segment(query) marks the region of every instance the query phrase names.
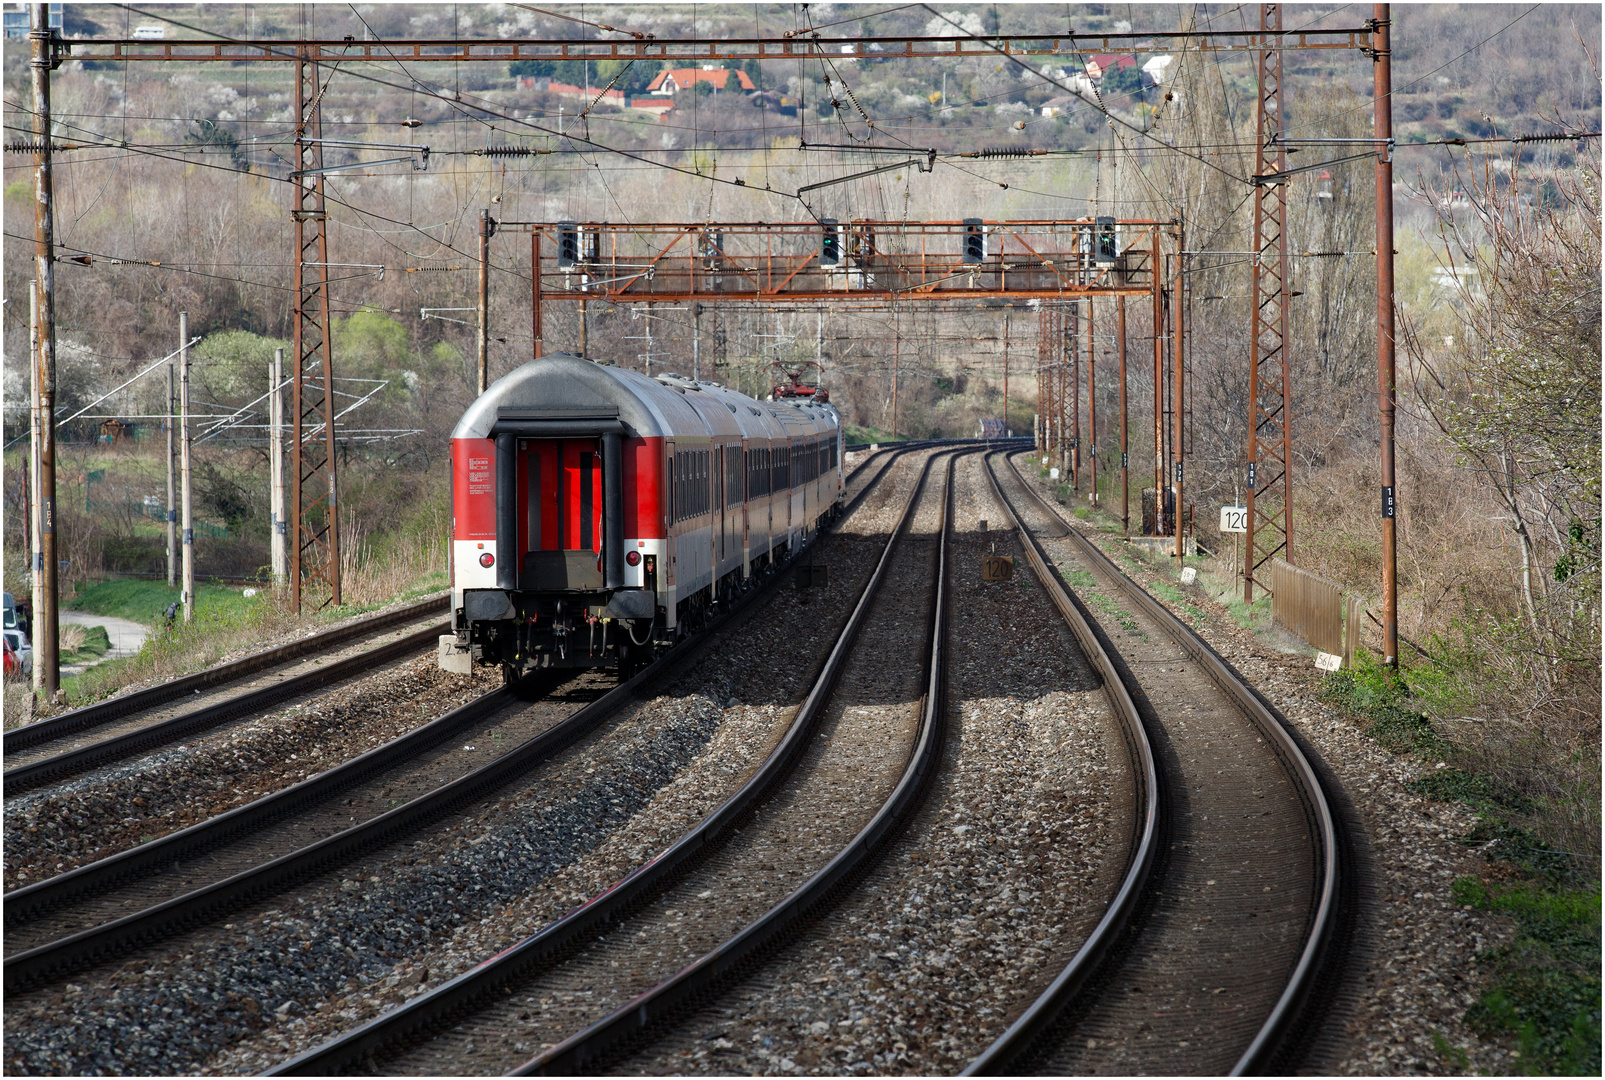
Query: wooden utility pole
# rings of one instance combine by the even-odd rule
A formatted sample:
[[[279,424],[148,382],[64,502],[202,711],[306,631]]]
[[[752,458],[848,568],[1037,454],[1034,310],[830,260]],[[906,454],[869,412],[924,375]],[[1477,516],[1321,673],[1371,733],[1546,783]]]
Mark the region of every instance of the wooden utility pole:
[[[191,440],[189,424],[190,378],[187,313],[180,312],[180,424],[182,535],[182,598],[184,622],[193,621],[194,601],[194,553]]]
[[[478,324],[477,336],[478,392],[483,395],[488,386],[488,341],[489,241],[495,232],[496,223],[486,208],[481,215],[479,234],[478,296],[477,302]]]
[[[283,587],[287,577],[287,557],[286,546],[288,527],[285,511],[283,375],[284,367],[284,349],[278,348],[269,366],[269,433],[271,529],[270,533],[271,571],[275,587]]]
[[[169,588],[177,588],[179,558],[177,524],[176,435],[176,406],[175,361],[169,358],[166,369],[166,418],[165,422],[166,454],[166,558],[167,584]]]
[[[39,356],[39,293],[37,280],[31,279],[29,283],[30,311],[30,446],[28,483],[30,540],[29,551],[31,610],[30,636],[35,648],[35,661],[32,673],[32,687],[36,692],[43,684],[44,665],[39,659],[39,615],[43,608],[43,561],[40,526],[41,489],[40,484],[41,437],[43,426]]]
[[[1125,535],[1130,536],[1129,520],[1128,423],[1126,353],[1126,310],[1125,297],[1117,297],[1117,340],[1120,422],[1120,449],[1122,493],[1122,527]]]
[[[1383,664],[1394,669],[1398,664],[1398,646],[1395,451],[1396,379],[1395,367],[1394,260],[1394,214],[1392,189],[1391,20],[1389,3],[1374,4],[1373,31],[1375,138],[1379,140],[1376,170],[1376,223],[1378,306],[1378,350],[1382,524],[1382,550]]]
[[[39,295],[38,346],[34,359],[39,387],[39,459],[40,603],[34,614],[35,664],[43,667],[42,687],[48,700],[53,700],[59,689],[58,565],[54,513],[56,497],[55,426],[56,366],[55,362],[52,141],[49,73],[56,65],[53,37],[48,18],[48,3],[33,3],[30,7],[30,66],[34,111],[34,134],[37,141],[35,207],[35,276]]]

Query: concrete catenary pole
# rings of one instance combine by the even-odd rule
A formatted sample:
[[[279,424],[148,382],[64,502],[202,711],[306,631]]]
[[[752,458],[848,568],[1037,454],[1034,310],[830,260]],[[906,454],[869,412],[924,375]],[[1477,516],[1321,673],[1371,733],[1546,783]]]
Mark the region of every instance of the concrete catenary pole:
[[[1376,220],[1378,311],[1378,352],[1382,526],[1382,550],[1383,664],[1388,667],[1398,666],[1397,580],[1395,454],[1396,376],[1395,367],[1394,260],[1394,214],[1392,190],[1392,141],[1390,4],[1374,4],[1374,82],[1375,138],[1379,140],[1376,170]]]
[[[1094,326],[1094,304],[1090,295],[1087,299],[1086,346],[1088,361],[1088,380],[1087,384],[1089,433],[1089,498],[1093,505],[1098,505],[1096,393],[1095,373],[1096,361]]]
[[[283,393],[284,349],[278,348],[269,366],[269,454],[270,476],[270,534],[271,570],[275,587],[284,587],[287,577],[287,550],[288,524],[285,515],[284,434]]]
[[[1127,330],[1125,297],[1117,297],[1117,339],[1120,423],[1120,447],[1122,498],[1122,527],[1124,535],[1130,536],[1129,519],[1128,418],[1126,352],[1126,334]]]
[[[489,210],[482,211],[479,234],[478,294],[477,305],[478,318],[477,343],[477,384],[479,393],[483,394],[488,386],[488,350],[489,242],[496,229],[496,222],[491,216]]]
[[[29,549],[31,612],[30,636],[37,648],[39,635],[37,618],[42,610],[43,580],[42,570],[43,562],[40,527],[40,441],[43,424],[39,362],[39,294],[36,280],[29,279],[30,309],[30,447],[28,483],[30,540]],[[37,653],[31,676],[33,689],[37,691],[43,684],[43,664],[37,661]]]
[[[30,6],[30,66],[34,111],[34,133],[37,141],[35,207],[35,276],[39,292],[38,347],[34,360],[38,370],[40,423],[39,479],[40,561],[40,602],[34,613],[34,663],[43,667],[42,684],[47,700],[54,698],[59,690],[58,565],[55,530],[55,398],[56,386],[53,253],[53,192],[49,74],[54,65],[53,35],[48,23],[48,4],[36,2]]]
[[[1003,380],[1002,384],[1003,398],[1003,411],[1004,437],[1008,438],[1009,372],[1010,326],[1010,315],[1006,311],[1005,316],[1003,362]]]
[[[169,359],[166,370],[166,418],[165,422],[166,448],[166,558],[167,584],[170,589],[178,586],[177,490],[176,471],[176,409],[175,360]]]
[[[1174,486],[1175,554],[1179,564],[1184,555],[1184,418],[1185,414],[1184,381],[1184,310],[1183,303],[1184,277],[1183,252],[1185,248],[1184,236],[1178,231],[1172,304],[1172,322],[1174,333],[1172,349],[1172,363],[1174,435],[1173,457],[1175,462]]]
[[[179,404],[181,469],[182,555],[182,594],[183,616],[186,623],[192,621],[195,601],[194,584],[194,553],[191,440],[189,422],[190,374],[187,313],[180,312],[180,400]]]

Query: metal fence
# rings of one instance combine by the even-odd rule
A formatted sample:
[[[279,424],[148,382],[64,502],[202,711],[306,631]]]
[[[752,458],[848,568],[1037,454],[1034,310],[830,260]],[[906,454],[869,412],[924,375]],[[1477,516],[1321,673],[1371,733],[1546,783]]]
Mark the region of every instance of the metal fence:
[[[1335,583],[1291,565],[1277,557],[1271,560],[1273,597],[1272,614],[1274,623],[1287,629],[1321,651],[1341,656],[1349,652],[1344,638],[1343,600],[1341,587]]]

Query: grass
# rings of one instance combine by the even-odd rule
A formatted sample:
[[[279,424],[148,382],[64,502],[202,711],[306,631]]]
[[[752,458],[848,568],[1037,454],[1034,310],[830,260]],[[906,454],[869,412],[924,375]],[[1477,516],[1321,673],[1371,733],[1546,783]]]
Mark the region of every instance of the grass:
[[[1484,1038],[1511,1037],[1519,1044],[1518,1066],[1531,1075],[1599,1075],[1601,1067],[1600,883],[1585,879],[1580,861],[1567,852],[1556,850],[1511,819],[1541,810],[1515,787],[1442,761],[1407,787],[1432,800],[1462,802],[1476,811],[1479,821],[1460,842],[1480,849],[1485,859],[1503,865],[1504,884],[1463,877],[1452,885],[1452,897],[1461,904],[1514,917],[1518,935],[1511,944],[1479,954],[1478,961],[1492,971],[1491,985],[1465,1015],[1466,1024]],[[1355,667],[1322,680],[1322,695],[1360,723],[1365,732],[1393,751],[1427,759],[1453,757],[1453,746],[1438,734],[1410,685],[1412,673],[1386,670],[1368,653],[1361,652]],[[1464,1053],[1437,1036],[1438,1053],[1447,1063],[1463,1063]]]
[[[180,590],[168,587],[164,582],[139,579],[112,579],[81,588],[64,606],[76,610],[122,618],[153,627],[164,625],[166,607],[180,600]],[[196,592],[196,611],[224,613],[236,618],[261,600],[244,598],[241,591],[220,586],[198,585]]]
[[[1518,931],[1511,944],[1479,954],[1478,961],[1493,968],[1493,985],[1466,1014],[1467,1025],[1486,1038],[1512,1035],[1519,1043],[1522,1069],[1532,1075],[1599,1075],[1601,1070],[1601,891],[1597,880],[1584,887],[1562,885],[1547,877],[1507,885],[1489,884],[1475,878],[1459,878],[1453,885],[1453,896],[1459,903],[1513,917]]]
[[[108,631],[102,626],[87,627],[63,624],[60,634],[60,662],[64,664],[88,663],[98,659],[111,649]]]

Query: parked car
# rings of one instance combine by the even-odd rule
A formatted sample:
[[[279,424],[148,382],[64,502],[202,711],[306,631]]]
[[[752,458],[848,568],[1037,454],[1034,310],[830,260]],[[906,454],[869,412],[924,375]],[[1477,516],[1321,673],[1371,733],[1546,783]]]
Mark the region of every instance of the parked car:
[[[20,675],[20,660],[14,652],[8,637],[0,641],[0,653],[3,653],[3,674],[5,678],[12,678]]]
[[[32,649],[28,637],[19,629],[5,629],[0,632],[4,637],[7,653],[15,659],[20,674],[25,677],[31,676],[33,665]]]

